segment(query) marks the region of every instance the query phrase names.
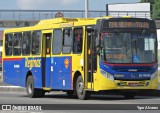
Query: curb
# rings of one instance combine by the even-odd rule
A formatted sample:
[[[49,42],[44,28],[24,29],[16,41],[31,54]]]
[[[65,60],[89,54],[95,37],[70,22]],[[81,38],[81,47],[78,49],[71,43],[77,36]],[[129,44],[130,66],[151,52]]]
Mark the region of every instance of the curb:
[[[26,90],[27,89],[22,87],[16,86],[0,86],[0,92],[25,92]]]
[[[26,92],[26,88],[24,87],[16,86],[12,86],[4,84],[1,86],[0,84],[0,92]],[[145,92],[141,93],[143,92],[139,93],[137,94],[139,95],[148,96],[146,95],[151,96],[160,96],[160,83],[159,81],[159,86],[157,91],[149,92]],[[62,91],[58,91],[58,93],[60,92]]]
[[[6,93],[7,92],[8,93],[12,93],[10,92],[14,93],[18,92],[16,93],[21,92],[26,92],[26,88],[21,87],[17,86],[0,86],[0,94],[1,92]],[[157,97],[158,96],[159,98],[160,94],[160,89],[157,90],[152,92],[145,91],[147,92],[138,92],[137,91],[136,96],[150,96]],[[53,91],[54,94],[67,94],[65,92],[61,91]],[[109,94],[109,95],[113,95],[111,94],[113,93]],[[94,92],[93,95],[95,95]],[[108,94],[109,93],[105,94],[108,95]]]
[[[17,86],[0,86],[0,92],[26,92],[26,88]],[[150,92],[146,91],[147,92],[139,92],[138,91],[137,96],[160,96],[160,89]],[[65,94],[65,92],[61,91],[54,91],[54,94]]]

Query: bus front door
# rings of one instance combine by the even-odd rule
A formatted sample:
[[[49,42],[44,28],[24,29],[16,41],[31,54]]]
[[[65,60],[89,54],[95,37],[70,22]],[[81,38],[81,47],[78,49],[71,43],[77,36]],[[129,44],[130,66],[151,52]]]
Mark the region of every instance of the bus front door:
[[[43,35],[42,50],[43,51],[42,54],[42,67],[41,65],[42,69],[42,87],[46,88],[50,88],[51,86],[51,40],[52,34],[50,33],[46,33],[44,34]]]
[[[94,30],[92,29],[87,29],[86,34],[86,38],[87,36],[85,43],[86,43],[85,46],[85,89],[92,90],[94,89],[94,74],[96,70],[97,63],[95,50],[93,49],[95,49],[94,45],[95,47],[94,40],[94,36],[93,38],[94,34]]]

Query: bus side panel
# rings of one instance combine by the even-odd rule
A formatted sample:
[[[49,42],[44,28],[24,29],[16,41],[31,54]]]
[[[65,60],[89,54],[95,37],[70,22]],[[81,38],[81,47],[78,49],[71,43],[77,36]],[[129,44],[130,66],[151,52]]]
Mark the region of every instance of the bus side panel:
[[[22,61],[22,59],[20,58],[4,58],[3,61],[3,73],[4,71],[3,76],[4,80],[3,81],[8,84],[14,85],[21,86],[20,83],[20,79],[21,79],[20,75],[21,65],[20,65]]]
[[[42,88],[42,68],[41,67],[42,63],[41,65],[42,60],[41,57],[34,57],[26,59],[25,58],[24,65],[23,67],[26,68],[27,72],[26,70],[26,75],[28,71],[32,71],[31,72],[34,78],[34,87],[37,88]],[[24,80],[21,82],[25,83],[25,77]]]
[[[41,70],[40,66],[42,66],[35,62],[37,62],[37,59],[33,58],[29,59],[21,58],[4,58],[3,60],[4,78],[4,82],[8,84],[19,86],[25,87],[26,85],[26,76],[28,71],[31,71],[34,77],[34,80],[35,88],[42,88],[42,81]],[[39,57],[38,60],[40,59]]]
[[[46,65],[41,67],[45,68],[45,73],[44,74],[46,75],[45,82],[45,86],[47,87],[51,87],[51,58],[49,57],[50,58],[46,58],[46,64],[43,65]]]
[[[31,71],[32,73],[34,78],[34,82],[35,88],[40,88],[41,90],[42,86],[42,79],[41,68],[38,68],[34,67],[34,69],[33,67]]]
[[[25,59],[24,57],[20,63],[19,62],[20,67],[19,74],[19,86],[26,87],[26,77],[27,73],[29,70],[29,68],[26,68],[25,65]]]
[[[58,89],[71,90],[72,88],[72,74],[71,76],[72,72],[72,57],[53,57],[55,58],[51,58],[51,67],[53,67],[53,70],[51,70],[52,74],[52,88],[54,89]]]

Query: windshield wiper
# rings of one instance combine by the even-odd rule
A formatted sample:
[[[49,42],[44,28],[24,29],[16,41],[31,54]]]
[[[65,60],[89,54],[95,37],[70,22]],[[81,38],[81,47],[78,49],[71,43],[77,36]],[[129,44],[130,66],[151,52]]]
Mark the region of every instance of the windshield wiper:
[[[134,41],[135,47],[135,51],[137,56],[137,40]]]
[[[146,31],[144,28],[141,34],[140,38],[143,38],[144,34]]]
[[[137,43],[138,39],[135,39],[134,41],[134,45],[136,54],[137,56],[137,51],[138,47],[137,49]],[[143,38],[146,31],[144,28],[139,38],[140,39],[142,39]]]

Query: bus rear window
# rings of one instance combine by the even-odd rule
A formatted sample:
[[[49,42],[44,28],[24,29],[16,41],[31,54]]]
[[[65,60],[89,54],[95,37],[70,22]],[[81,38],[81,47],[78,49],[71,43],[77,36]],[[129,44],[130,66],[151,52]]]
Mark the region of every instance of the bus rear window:
[[[62,50],[62,30],[60,29],[56,29],[55,31],[54,29],[53,43],[52,42],[53,46],[53,50],[52,53],[55,54],[60,54]]]
[[[40,42],[41,38],[41,32],[39,31],[34,31],[32,35],[32,54],[35,55],[39,55],[40,53],[40,44],[41,40]]]
[[[83,40],[82,41],[83,33],[83,28],[77,28],[75,29],[74,30],[73,44],[73,53],[81,53],[82,52],[82,48],[83,42],[82,44]]]
[[[31,32],[25,32],[23,33],[23,37],[22,50],[22,54],[25,55],[29,55],[30,54],[30,50],[31,38]]]
[[[12,54],[12,39],[13,35],[11,34],[6,34],[5,37],[5,52],[6,56],[11,56]]]
[[[21,55],[21,47],[22,49],[21,45],[22,47],[21,41],[22,43],[21,39],[22,41],[22,33],[16,33],[15,32],[14,37],[13,41],[14,39],[13,46],[13,55],[17,56],[15,55]]]

